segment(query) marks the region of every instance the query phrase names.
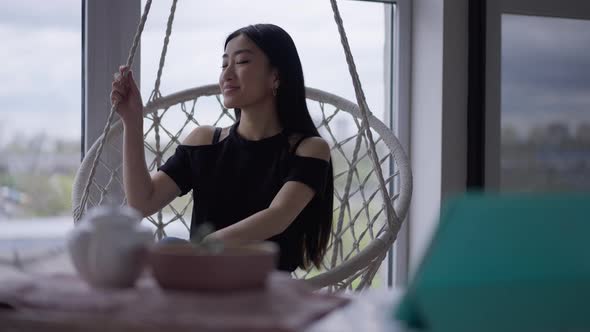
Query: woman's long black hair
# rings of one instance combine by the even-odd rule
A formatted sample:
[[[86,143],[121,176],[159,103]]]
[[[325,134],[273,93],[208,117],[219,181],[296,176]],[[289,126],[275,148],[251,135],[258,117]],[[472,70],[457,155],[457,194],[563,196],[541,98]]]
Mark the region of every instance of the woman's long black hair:
[[[258,46],[268,58],[272,67],[277,69],[280,82],[276,97],[278,117],[284,132],[288,137],[292,134],[308,136],[320,136],[318,131],[309,113],[306,102],[305,87],[302,67],[296,47],[290,35],[280,27],[270,24],[257,24],[244,27],[233,32],[226,38],[224,50],[230,40],[243,34]],[[313,203],[317,204],[320,211],[319,220],[310,220],[303,229],[299,240],[303,242],[302,251],[302,268],[308,268],[313,264],[319,268],[326,251],[331,235],[333,211],[333,168],[330,160],[327,180],[324,193],[316,193]],[[241,109],[235,109],[237,117],[239,120]]]

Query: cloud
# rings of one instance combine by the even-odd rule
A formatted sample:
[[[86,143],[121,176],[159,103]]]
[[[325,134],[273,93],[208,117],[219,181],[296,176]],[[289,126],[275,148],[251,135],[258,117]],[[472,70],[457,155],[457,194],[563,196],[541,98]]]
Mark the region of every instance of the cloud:
[[[35,30],[23,30],[13,27],[0,27],[0,40],[4,40],[5,52],[1,59],[5,66],[0,66],[0,113],[7,110],[16,110],[20,112],[41,111],[47,112],[53,109],[80,109],[81,75],[80,32],[54,28],[46,28]]]
[[[504,123],[511,123],[517,127],[527,128],[544,123],[561,120],[566,123],[573,123],[583,121],[590,121],[590,33],[590,21],[581,20],[513,15],[504,15],[502,35],[502,114]]]
[[[62,27],[80,29],[81,25],[81,1],[77,0],[52,0],[48,1],[42,0],[20,0],[16,1],[0,1],[0,25],[7,25],[19,27],[21,29],[36,29],[47,27]]]
[[[42,133],[54,138],[65,138],[73,140],[79,140],[81,136],[81,114],[80,110],[74,111],[68,111],[56,110],[49,112],[24,113],[16,110],[7,110],[0,113],[0,129],[3,131],[0,139],[9,140],[11,136],[16,135],[20,137],[30,137]]]

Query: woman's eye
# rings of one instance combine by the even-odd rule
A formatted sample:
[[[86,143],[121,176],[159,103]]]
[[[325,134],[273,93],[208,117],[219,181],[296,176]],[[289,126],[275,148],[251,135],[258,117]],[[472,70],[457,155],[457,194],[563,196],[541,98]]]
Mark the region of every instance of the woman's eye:
[[[235,63],[237,64],[245,64],[251,62],[247,60],[243,60],[245,61],[239,61]],[[226,64],[224,64],[220,67],[223,69],[227,68],[229,66]]]

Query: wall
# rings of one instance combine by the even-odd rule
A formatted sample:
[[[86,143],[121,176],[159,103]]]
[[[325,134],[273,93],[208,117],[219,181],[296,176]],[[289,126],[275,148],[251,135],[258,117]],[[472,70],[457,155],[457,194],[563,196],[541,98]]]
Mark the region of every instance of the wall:
[[[414,180],[414,189],[409,219],[410,261],[410,274],[414,271],[424,253],[437,223],[441,202],[450,197],[465,190],[466,176],[467,68],[467,0],[415,0],[413,4],[412,33],[412,53],[413,57],[411,81],[411,147],[410,151]]]
[[[126,62],[140,16],[141,10],[141,0],[86,0],[86,20],[84,30],[86,46],[86,52],[84,56],[85,68],[85,77],[90,78],[85,80],[85,92],[86,116],[84,125],[85,129],[85,150],[87,151],[90,147],[102,133],[111,107],[110,98],[111,85],[114,73],[118,71],[118,67]],[[133,68],[135,80],[140,83],[139,50],[138,48]]]

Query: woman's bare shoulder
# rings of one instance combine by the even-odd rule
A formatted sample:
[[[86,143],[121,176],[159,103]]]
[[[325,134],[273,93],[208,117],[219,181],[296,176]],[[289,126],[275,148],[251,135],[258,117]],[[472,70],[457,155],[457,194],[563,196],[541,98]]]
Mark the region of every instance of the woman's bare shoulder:
[[[211,145],[212,143],[216,127],[208,125],[204,125],[197,127],[190,132],[188,136],[184,139],[182,143],[183,145],[194,146]],[[219,141],[222,141],[229,133],[229,127],[222,129],[220,136]]]
[[[211,145],[215,129],[215,126],[204,125],[194,128],[189,134],[182,142],[183,145],[195,146],[204,145]]]
[[[299,142],[295,152],[296,155],[306,157],[311,157],[326,160],[330,160],[330,147],[326,140],[318,136],[314,136],[303,138],[303,135],[298,134],[294,134],[289,137],[289,142],[292,147]]]

